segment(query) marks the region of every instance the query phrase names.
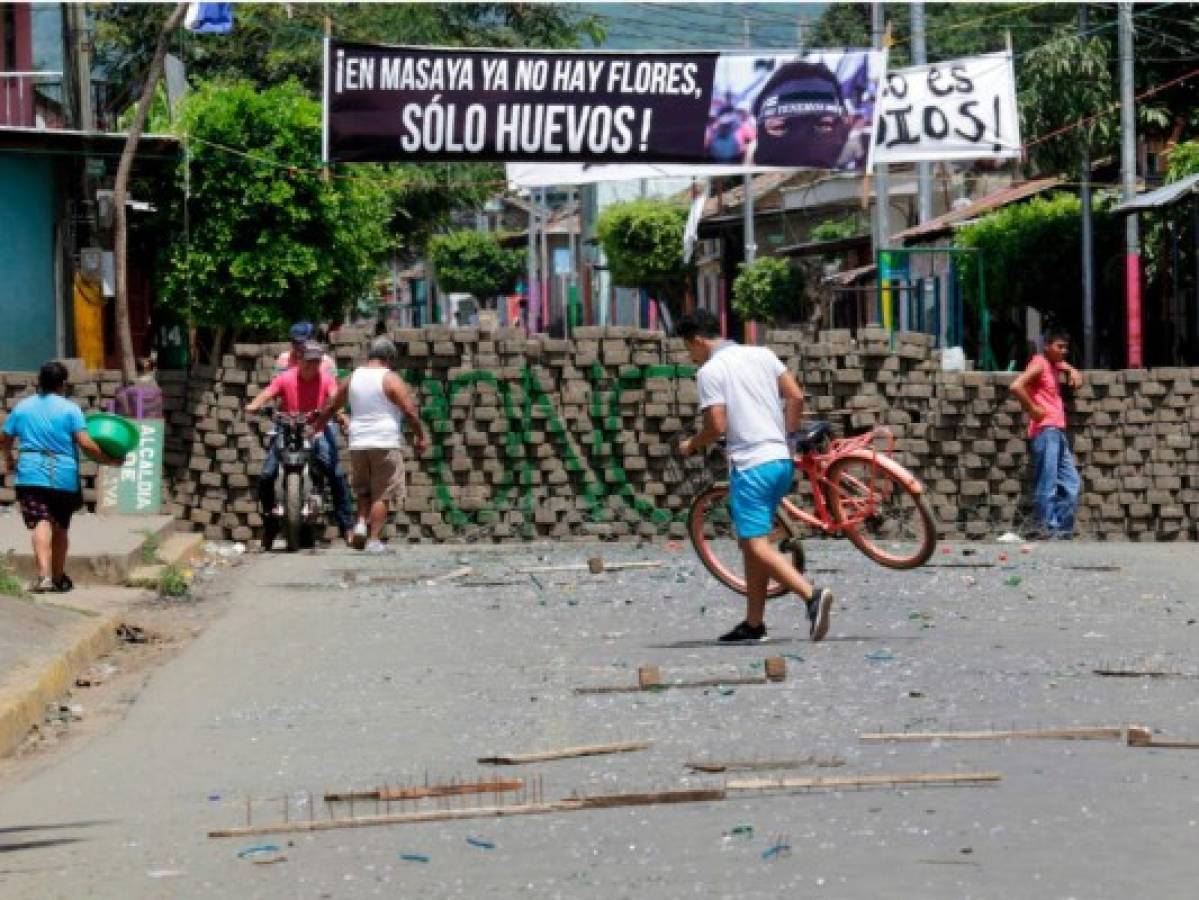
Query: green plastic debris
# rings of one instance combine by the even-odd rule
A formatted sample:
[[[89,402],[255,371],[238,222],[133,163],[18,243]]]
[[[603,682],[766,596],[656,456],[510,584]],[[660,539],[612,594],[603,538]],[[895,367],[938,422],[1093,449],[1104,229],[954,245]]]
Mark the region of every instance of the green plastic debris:
[[[1005,580],[1004,584],[1010,587],[1015,587],[1020,585],[1022,581],[1021,576],[1016,575],[1012,575]]]

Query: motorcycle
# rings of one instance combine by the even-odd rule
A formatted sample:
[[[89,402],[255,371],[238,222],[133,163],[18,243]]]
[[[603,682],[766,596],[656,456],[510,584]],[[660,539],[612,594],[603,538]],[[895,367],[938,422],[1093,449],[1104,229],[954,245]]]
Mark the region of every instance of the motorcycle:
[[[312,465],[313,442],[306,416],[301,414],[279,414],[273,417],[274,427],[268,434],[269,439],[278,440],[280,465],[278,478],[282,480],[282,492],[276,491],[277,502],[271,514],[277,517],[289,552],[314,546],[315,536],[323,521],[324,507],[324,488]]]

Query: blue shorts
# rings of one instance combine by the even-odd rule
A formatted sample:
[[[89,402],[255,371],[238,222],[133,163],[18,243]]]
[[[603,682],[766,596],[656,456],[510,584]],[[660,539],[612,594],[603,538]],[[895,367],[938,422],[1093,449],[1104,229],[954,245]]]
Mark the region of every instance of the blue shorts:
[[[794,463],[790,460],[775,460],[743,470],[730,469],[729,505],[738,538],[743,539],[765,536],[771,531],[774,514],[783,498],[790,492],[794,479]]]

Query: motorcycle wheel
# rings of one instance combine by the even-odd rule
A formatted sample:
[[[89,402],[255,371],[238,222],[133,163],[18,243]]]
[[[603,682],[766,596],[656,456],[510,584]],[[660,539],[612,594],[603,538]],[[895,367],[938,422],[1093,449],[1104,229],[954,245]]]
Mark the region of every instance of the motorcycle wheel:
[[[298,472],[288,472],[285,477],[285,496],[284,519],[286,542],[288,552],[296,552],[302,548],[304,524],[303,517],[303,483],[302,474]]]

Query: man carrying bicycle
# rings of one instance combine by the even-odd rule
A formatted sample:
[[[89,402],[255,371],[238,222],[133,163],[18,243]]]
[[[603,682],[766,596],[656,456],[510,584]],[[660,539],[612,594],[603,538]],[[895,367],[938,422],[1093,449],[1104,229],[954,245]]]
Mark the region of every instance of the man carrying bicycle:
[[[768,538],[776,511],[794,482],[794,464],[786,436],[798,427],[803,407],[802,388],[776,355],[767,348],[744,346],[721,339],[718,320],[710,313],[700,309],[681,317],[676,328],[693,362],[701,367],[696,377],[704,425],[698,434],[680,442],[679,449],[685,456],[697,452],[725,436],[729,466],[729,505],[745,566],[747,593],[746,619],[718,639],[726,643],[761,641],[768,635],[764,621],[767,590],[771,577],[805,599],[812,641],[820,641],[828,632],[833,596],[828,588],[815,589]]]

